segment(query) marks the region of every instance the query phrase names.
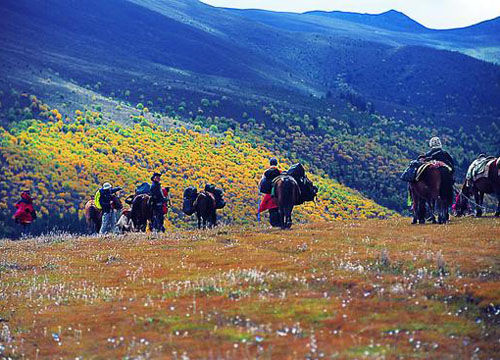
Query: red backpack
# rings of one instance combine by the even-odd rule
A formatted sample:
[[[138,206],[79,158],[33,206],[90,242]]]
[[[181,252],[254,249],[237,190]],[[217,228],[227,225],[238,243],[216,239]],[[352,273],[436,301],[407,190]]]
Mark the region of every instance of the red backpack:
[[[162,190],[163,196],[168,199],[169,195],[169,188],[167,187],[163,187]],[[169,202],[165,202],[163,205],[163,213],[165,216],[168,212],[168,206]]]

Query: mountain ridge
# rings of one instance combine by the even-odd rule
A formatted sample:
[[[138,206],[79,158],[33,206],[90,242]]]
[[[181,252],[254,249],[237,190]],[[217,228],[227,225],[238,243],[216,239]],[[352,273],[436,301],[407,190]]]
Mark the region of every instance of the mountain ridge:
[[[438,31],[426,27],[410,17],[403,13],[395,10],[391,10],[378,14],[374,14],[349,12],[335,11],[330,12],[320,11],[314,11],[306,12],[303,14],[311,15],[333,17],[348,21],[381,28],[385,28],[389,30],[417,32],[427,32]]]
[[[158,0],[111,0],[104,3],[96,0],[74,1],[52,0],[41,2],[6,0],[0,4],[0,14],[4,20],[0,25],[0,90],[2,122],[5,126],[19,118],[15,104],[5,97],[14,90],[34,94],[62,112],[97,105],[94,96],[79,96],[87,90],[131,108],[141,102],[155,113],[161,114],[159,121],[165,116],[203,128],[214,128],[218,131],[234,131],[251,143],[265,143],[273,151],[289,159],[305,162],[384,205],[402,211],[404,186],[396,177],[407,161],[420,153],[430,136],[439,135],[457,155],[458,173],[465,172],[468,159],[495,146],[488,136],[494,132],[500,116],[500,78],[500,67],[459,53],[425,45],[429,39],[418,35],[386,30],[376,33],[372,27],[312,15],[278,14],[212,8],[196,1],[162,2]],[[129,125],[131,119],[120,116],[117,121]],[[381,168],[388,175],[380,179]],[[290,31],[285,27],[293,27],[301,31]],[[88,11],[92,16],[81,16]]]

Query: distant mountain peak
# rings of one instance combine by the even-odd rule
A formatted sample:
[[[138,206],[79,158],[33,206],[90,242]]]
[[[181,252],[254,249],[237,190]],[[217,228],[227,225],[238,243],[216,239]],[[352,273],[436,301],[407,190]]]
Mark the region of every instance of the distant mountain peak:
[[[334,11],[330,12],[320,11],[315,11],[304,13],[310,15],[323,16],[356,23],[363,25],[381,28],[386,30],[408,32],[419,32],[432,31],[416,21],[412,19],[405,14],[393,9],[379,14],[374,14]]]

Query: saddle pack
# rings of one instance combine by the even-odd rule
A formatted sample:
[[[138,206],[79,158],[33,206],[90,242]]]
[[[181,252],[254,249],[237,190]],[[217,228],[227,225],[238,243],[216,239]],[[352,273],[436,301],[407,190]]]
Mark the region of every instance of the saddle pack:
[[[431,161],[426,162],[419,167],[416,174],[415,181],[419,181],[421,176],[427,168],[441,168],[441,167],[445,168],[449,171],[452,172],[452,168],[444,162],[435,160],[431,160]]]
[[[210,193],[214,196],[215,200],[215,205],[216,209],[221,209],[225,207],[226,203],[223,197],[224,193],[222,189],[216,187],[215,185],[211,184],[206,184],[205,189],[205,191]]]
[[[137,187],[135,191],[135,195],[149,194],[151,189],[151,185],[149,183],[145,182],[143,183]]]
[[[416,160],[413,160],[404,171],[399,178],[403,181],[408,182],[414,182],[416,178],[418,168],[419,168],[422,163]]]
[[[182,210],[186,215],[190,216],[195,213],[195,209],[194,202],[195,202],[198,195],[198,192],[196,188],[191,186],[192,187],[189,187],[184,190],[183,199],[183,206]]]
[[[497,159],[492,156],[487,157],[483,156],[473,161],[469,167],[467,171],[466,178],[467,181],[474,181],[480,178],[489,176],[489,171],[490,165]]]
[[[300,191],[300,195],[296,205],[300,205],[306,202],[310,201],[314,201],[318,193],[318,189],[309,178],[305,175],[305,170],[302,164],[298,163],[291,166],[286,173],[288,175],[295,179],[299,187]]]

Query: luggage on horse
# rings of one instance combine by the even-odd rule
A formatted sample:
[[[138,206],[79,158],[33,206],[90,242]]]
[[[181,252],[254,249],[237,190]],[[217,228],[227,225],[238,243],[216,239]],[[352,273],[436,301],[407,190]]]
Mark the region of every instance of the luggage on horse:
[[[303,165],[299,163],[291,166],[289,170],[285,174],[292,176],[296,181],[299,186],[300,191],[300,195],[298,200],[295,205],[300,205],[308,201],[314,201],[316,197],[318,192],[318,188],[313,184],[311,180],[307,178]]]
[[[298,163],[293,165],[292,165],[288,171],[287,172],[288,175],[292,176],[295,180],[299,182],[299,180],[305,177],[305,170],[302,164]]]
[[[216,204],[216,209],[221,209],[225,207],[226,203],[223,197],[224,194],[222,189],[218,188],[215,188],[214,192],[212,194],[214,195]]]
[[[302,187],[300,183],[299,182],[299,186],[301,189],[301,200],[304,202],[310,201],[314,201],[318,191],[318,188],[313,184],[311,180],[306,177],[305,176],[304,181]]]
[[[492,156],[487,156],[483,154],[476,159],[475,159],[469,167],[466,174],[466,181],[474,181],[482,177],[488,178],[489,172],[489,166],[492,162],[496,160],[496,158]]]
[[[148,195],[150,194],[151,186],[149,183],[145,182],[144,182],[136,188],[135,193],[136,197],[137,195],[148,194]]]
[[[422,162],[416,160],[412,160],[409,165],[404,171],[399,178],[403,181],[408,182],[414,182],[416,179],[417,171],[421,164],[422,166]]]
[[[214,196],[215,200],[215,205],[216,209],[221,209],[225,207],[226,203],[223,198],[223,190],[219,188],[216,188],[216,186],[212,184],[206,184],[204,191],[211,193]]]
[[[206,184],[204,190],[204,191],[209,192],[213,194],[216,188],[215,185],[211,184]]]
[[[189,187],[184,190],[183,201],[183,207],[182,211],[187,215],[189,216],[195,213],[195,209],[194,204],[198,195],[198,192],[196,188],[192,186]]]

